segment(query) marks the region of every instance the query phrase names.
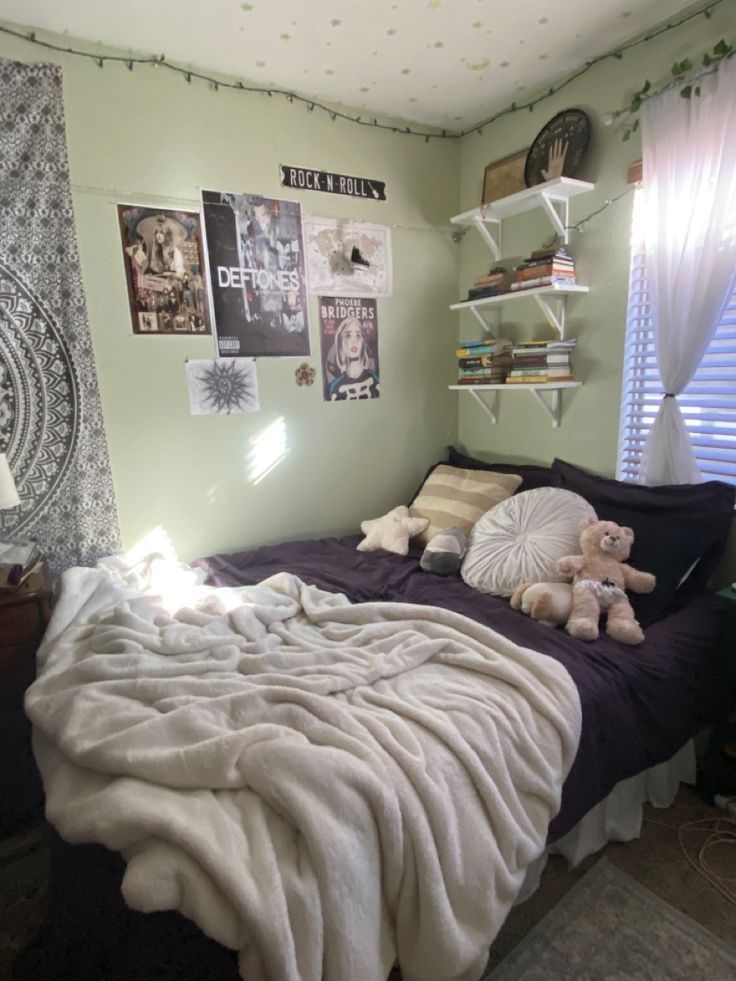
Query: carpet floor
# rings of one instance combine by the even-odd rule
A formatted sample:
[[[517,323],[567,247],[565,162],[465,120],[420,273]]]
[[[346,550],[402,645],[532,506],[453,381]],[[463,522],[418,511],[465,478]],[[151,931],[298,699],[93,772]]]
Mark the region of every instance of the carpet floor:
[[[524,903],[513,909],[491,948],[486,973],[491,973],[528,937],[532,940],[532,931],[591,870],[602,854],[608,863],[717,937],[736,951],[736,911],[733,905],[691,868],[680,848],[677,829],[685,822],[722,816],[723,812],[704,804],[691,788],[681,787],[675,802],[669,809],[662,811],[646,806],[641,838],[629,843],[611,843],[600,853],[589,858],[574,870],[569,869],[563,859],[553,856],[544,871],[539,889]],[[42,923],[45,907],[48,858],[42,828],[38,827],[0,843],[0,981],[11,976],[11,966],[23,949],[30,944]],[[722,875],[736,878],[736,850],[730,845],[709,853],[709,862]],[[233,981],[230,957],[222,971],[207,972],[208,981]],[[696,834],[693,845],[699,844]],[[619,974],[618,981],[627,976]]]

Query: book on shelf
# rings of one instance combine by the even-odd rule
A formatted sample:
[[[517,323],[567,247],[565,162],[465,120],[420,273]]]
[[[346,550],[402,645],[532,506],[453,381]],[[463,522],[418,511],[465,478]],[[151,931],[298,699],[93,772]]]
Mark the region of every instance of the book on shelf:
[[[502,384],[504,383],[504,375],[494,379],[479,377],[470,377],[472,378],[464,377],[458,379],[458,385],[468,386],[477,385]]]
[[[546,375],[530,375],[515,376],[509,375],[506,379],[506,384],[543,384],[548,382],[548,379]]]
[[[499,354],[504,351],[510,350],[511,346],[511,342],[503,338],[497,338],[491,340],[487,339],[483,341],[475,342],[461,342],[461,345],[455,350],[455,354],[458,359],[463,358]]]
[[[511,284],[510,292],[518,292],[523,290],[548,286],[574,286],[576,283],[574,276],[572,277],[555,274],[522,281],[516,281]]]
[[[0,591],[16,590],[23,583],[37,565],[41,555],[37,543],[8,543],[0,543]]]

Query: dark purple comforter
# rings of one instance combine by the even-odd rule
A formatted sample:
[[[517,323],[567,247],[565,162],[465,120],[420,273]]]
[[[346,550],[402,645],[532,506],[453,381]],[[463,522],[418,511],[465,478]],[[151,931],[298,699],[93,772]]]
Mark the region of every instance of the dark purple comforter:
[[[253,584],[283,569],[325,590],[345,593],[353,602],[382,600],[432,605],[459,612],[494,629],[518,643],[557,659],[568,670],[578,689],[582,705],[582,733],[578,754],[564,786],[561,811],[550,825],[549,840],[554,841],[566,833],[620,781],[671,757],[685,742],[705,726],[712,701],[716,640],[720,619],[720,603],[706,592],[691,600],[686,607],[647,628],[645,643],[632,649],[603,636],[595,643],[580,642],[559,629],[548,628],[509,608],[508,602],[476,592],[458,578],[441,578],[420,571],[417,554],[403,557],[382,551],[364,554],[355,549],[358,537],[286,543],[228,555],[215,555],[195,563],[206,570],[216,585]]]

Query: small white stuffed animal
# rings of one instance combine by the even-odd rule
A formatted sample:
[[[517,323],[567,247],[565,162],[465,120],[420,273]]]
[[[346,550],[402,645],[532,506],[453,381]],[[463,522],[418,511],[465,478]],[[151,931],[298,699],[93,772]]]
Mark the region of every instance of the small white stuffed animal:
[[[520,610],[539,622],[549,626],[555,626],[565,624],[569,617],[572,607],[573,596],[571,583],[549,582],[541,583],[523,583],[519,585],[511,597],[510,604],[513,609]]]

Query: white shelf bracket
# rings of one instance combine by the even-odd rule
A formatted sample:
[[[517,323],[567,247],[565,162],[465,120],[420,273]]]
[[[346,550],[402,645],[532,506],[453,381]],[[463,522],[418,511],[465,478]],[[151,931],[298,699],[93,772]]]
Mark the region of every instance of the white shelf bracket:
[[[486,319],[480,311],[475,307],[469,307],[472,313],[480,324],[485,334],[489,334],[495,339],[498,335],[498,331],[500,319],[500,310],[494,309],[488,311],[488,319]]]
[[[561,401],[562,391],[558,389],[548,393],[551,398],[551,404],[548,403],[538,389],[531,389],[530,391],[541,406],[551,419],[553,428],[559,428],[561,419]]]
[[[495,260],[499,262],[502,252],[502,226],[500,221],[493,219],[484,218],[480,215],[475,215],[473,219],[473,223],[487,244]],[[489,227],[492,224],[494,226],[495,238]]]
[[[481,408],[488,416],[493,424],[497,424],[498,412],[498,391],[490,392],[490,404],[483,399],[480,393],[470,387],[470,393],[474,398]]]
[[[562,200],[553,198],[545,193],[541,193],[540,196],[542,204],[548,216],[553,227],[564,243],[567,244],[569,240],[569,235],[567,227],[569,223],[569,202],[566,198]]]
[[[554,297],[539,295],[535,295],[534,298],[539,306],[548,322],[559,334],[561,339],[564,339],[566,303],[565,296]]]

